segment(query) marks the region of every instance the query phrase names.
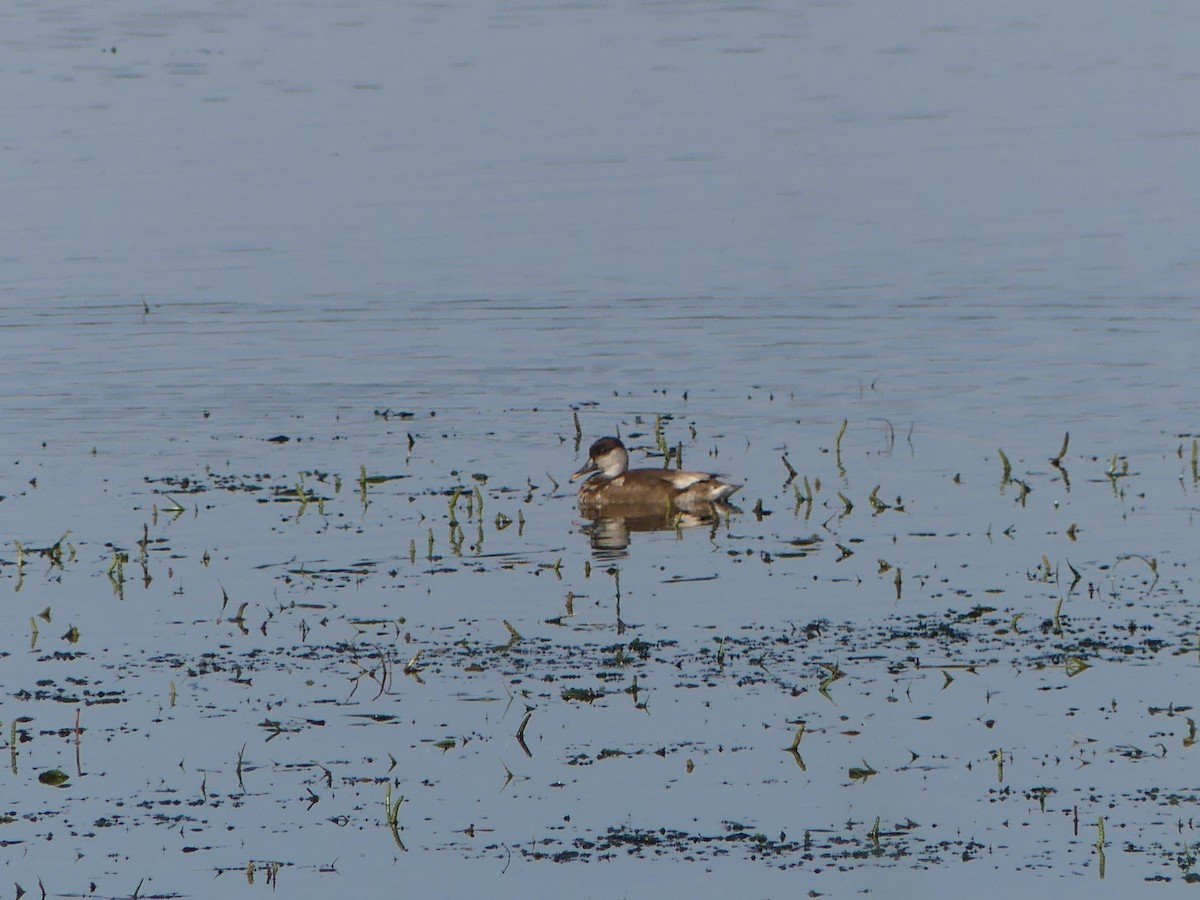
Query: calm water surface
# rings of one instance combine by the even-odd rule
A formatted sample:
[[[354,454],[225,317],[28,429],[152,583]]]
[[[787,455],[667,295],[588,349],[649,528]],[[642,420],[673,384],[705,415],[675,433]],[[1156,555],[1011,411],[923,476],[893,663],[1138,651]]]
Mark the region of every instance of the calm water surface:
[[[501,896],[778,895],[1096,895],[1185,889],[1199,853],[1194,770],[1196,403],[1199,14],[1181,3],[973,8],[944,3],[458,5],[361,3],[152,5],[123,1],[98,7],[16,5],[0,14],[0,66],[10,127],[0,145],[0,415],[3,622],[1,728],[10,767],[0,835],[11,880],[53,896],[320,895],[412,884]],[[644,465],[658,465],[656,428],[693,465],[742,481],[741,513],[713,527],[635,535],[622,553],[594,553],[567,481],[593,436],[620,431]],[[393,836],[384,807],[387,785],[402,802]]]

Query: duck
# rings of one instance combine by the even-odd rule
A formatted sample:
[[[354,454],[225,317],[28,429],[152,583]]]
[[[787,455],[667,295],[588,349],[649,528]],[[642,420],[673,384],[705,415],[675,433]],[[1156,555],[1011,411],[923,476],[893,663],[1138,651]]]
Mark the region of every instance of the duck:
[[[707,514],[723,503],[742,486],[721,481],[718,475],[702,472],[653,468],[629,469],[629,452],[618,437],[606,436],[598,439],[590,447],[587,462],[571,476],[572,480],[585,479],[578,492],[579,506],[586,511],[602,512],[638,510],[659,511],[673,509],[683,511],[695,510]]]

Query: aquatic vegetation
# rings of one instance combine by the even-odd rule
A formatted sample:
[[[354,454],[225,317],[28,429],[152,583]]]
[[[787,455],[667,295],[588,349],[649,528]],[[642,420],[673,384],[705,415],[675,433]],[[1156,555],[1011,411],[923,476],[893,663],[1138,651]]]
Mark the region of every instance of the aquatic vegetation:
[[[123,535],[82,522],[56,541],[12,540],[0,577],[20,599],[20,639],[5,651],[33,654],[10,689],[10,768],[43,790],[15,797],[8,829],[28,841],[38,821],[72,822],[71,792],[126,797],[119,815],[97,812],[85,844],[105,845],[112,830],[180,828],[213,870],[276,881],[311,876],[326,865],[288,847],[310,830],[340,856],[357,852],[340,834],[380,832],[393,852],[536,864],[593,860],[732,859],[769,868],[955,867],[982,858],[1038,866],[1043,847],[1111,879],[1115,861],[1166,877],[1190,878],[1197,853],[1167,839],[1161,823],[1200,804],[1186,784],[1197,732],[1185,691],[1200,632],[1190,604],[1198,586],[1178,548],[1130,526],[1163,515],[1123,488],[1134,476],[1120,462],[1067,458],[1068,444],[1040,471],[1000,451],[1005,476],[998,489],[982,456],[928,471],[919,456],[897,460],[890,426],[866,456],[852,456],[843,419],[831,455],[797,470],[783,454],[786,480],[768,475],[754,510],[695,527],[637,533],[620,554],[593,548],[555,479],[468,467],[375,476],[367,466],[242,475],[213,471],[147,477],[119,498],[136,509]],[[667,465],[701,436],[656,414],[654,440]],[[280,834],[239,861],[220,849],[219,834],[246,835],[269,819]],[[143,644],[112,640],[114,613],[128,610],[170,638]],[[1135,862],[1105,839],[1080,840],[1081,822],[1115,822],[1143,855]],[[1175,448],[1171,472],[1143,466],[1141,483],[1190,483],[1186,448]],[[165,746],[173,734],[192,742],[184,758],[156,748],[131,780],[121,755]],[[111,588],[101,606],[79,602],[71,592],[96,582]],[[128,711],[82,728],[79,714],[97,706]],[[1065,466],[1091,462],[1095,477],[1071,488]],[[765,447],[749,476],[778,470],[780,455]],[[1005,823],[1016,820],[1040,843],[1013,843]],[[1098,787],[1089,772],[1100,761],[1119,777]],[[847,790],[864,814],[843,822]],[[945,795],[933,823],[926,798]],[[385,846],[363,838],[362,860]],[[190,512],[171,497],[197,498]],[[561,806],[571,820],[549,824]]]

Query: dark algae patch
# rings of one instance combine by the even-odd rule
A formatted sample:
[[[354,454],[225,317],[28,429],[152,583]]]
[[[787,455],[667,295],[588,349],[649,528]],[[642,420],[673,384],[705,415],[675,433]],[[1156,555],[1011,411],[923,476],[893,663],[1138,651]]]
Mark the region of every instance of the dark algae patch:
[[[558,839],[550,837],[519,847],[521,854],[531,859],[562,863],[607,861],[619,856],[679,859],[688,862],[715,862],[731,856],[785,870],[802,869],[819,872],[827,868],[839,869],[869,863],[882,866],[905,865],[919,868],[944,864],[952,855],[965,863],[990,854],[992,849],[970,840],[929,840],[921,838],[918,823],[904,822],[891,831],[881,832],[874,828],[865,832],[833,834],[830,830],[806,831],[797,840],[784,833],[771,837],[739,823],[727,822],[719,833],[703,834],[665,828],[647,830],[613,827],[594,837],[577,837],[563,850]],[[861,823],[847,823],[851,828]]]

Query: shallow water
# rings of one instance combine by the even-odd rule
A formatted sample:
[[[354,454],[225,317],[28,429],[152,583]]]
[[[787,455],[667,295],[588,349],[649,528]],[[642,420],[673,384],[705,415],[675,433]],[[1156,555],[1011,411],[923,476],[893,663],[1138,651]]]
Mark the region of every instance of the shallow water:
[[[21,126],[3,141],[0,312],[4,473],[0,478],[3,736],[11,770],[1,833],[10,877],[52,895],[167,896],[277,889],[295,897],[417,883],[455,894],[796,893],[903,895],[1134,892],[1149,880],[1188,884],[1195,866],[1192,681],[1200,658],[1194,614],[1195,422],[1195,14],[1185,8],[1008,7],[992,18],[954,5],[599,4],[499,8],[379,4],[158,7],[127,2],[94,9],[16,7],[3,15],[3,73]],[[594,551],[567,481],[594,436],[620,431],[642,465],[662,465],[658,441],[742,484],[739,513],[708,527],[635,534],[622,553]]]

